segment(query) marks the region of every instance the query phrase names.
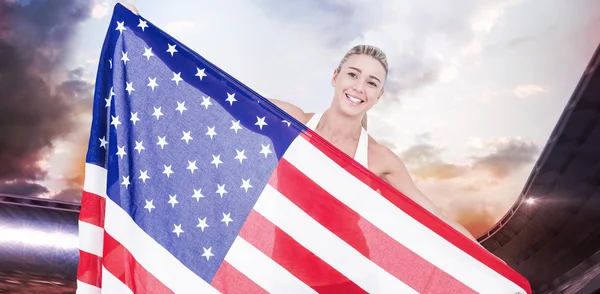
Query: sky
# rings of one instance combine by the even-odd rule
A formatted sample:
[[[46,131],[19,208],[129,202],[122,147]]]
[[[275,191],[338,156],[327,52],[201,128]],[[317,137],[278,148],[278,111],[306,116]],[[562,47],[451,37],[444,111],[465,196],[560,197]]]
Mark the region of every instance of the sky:
[[[596,0],[436,0],[414,1],[403,0],[203,1],[172,0],[168,6],[162,1],[131,1],[145,18],[262,95],[290,102],[308,111],[324,111],[332,100],[331,75],[345,52],[356,44],[370,44],[382,48],[388,56],[390,71],[384,96],[368,114],[370,134],[398,154],[407,166],[418,187],[450,217],[456,219],[475,235],[482,234],[500,219],[517,199],[532,168],[600,40],[600,2]],[[0,128],[0,193],[27,195],[71,201],[79,201],[91,114],[91,101],[99,54],[116,1],[34,1],[0,0],[0,59],[9,64],[0,70]]]

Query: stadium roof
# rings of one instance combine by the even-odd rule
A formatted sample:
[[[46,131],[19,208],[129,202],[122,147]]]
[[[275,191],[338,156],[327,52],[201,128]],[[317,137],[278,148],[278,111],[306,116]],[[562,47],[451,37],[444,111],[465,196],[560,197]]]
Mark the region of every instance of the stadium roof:
[[[505,261],[529,280],[535,293],[562,292],[568,288],[570,292],[580,289],[596,276],[600,277],[599,273],[600,261],[600,86],[600,45],[592,58],[540,156],[516,204],[502,220],[486,234],[478,239],[484,247]]]

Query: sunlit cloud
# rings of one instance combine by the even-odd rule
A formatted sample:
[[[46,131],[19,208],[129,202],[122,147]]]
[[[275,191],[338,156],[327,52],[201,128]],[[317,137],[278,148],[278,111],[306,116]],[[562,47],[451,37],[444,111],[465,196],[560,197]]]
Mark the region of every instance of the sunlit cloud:
[[[516,96],[520,98],[524,98],[536,95],[541,93],[546,92],[546,89],[540,85],[534,84],[526,84],[524,85],[520,85],[514,88],[513,92]]]

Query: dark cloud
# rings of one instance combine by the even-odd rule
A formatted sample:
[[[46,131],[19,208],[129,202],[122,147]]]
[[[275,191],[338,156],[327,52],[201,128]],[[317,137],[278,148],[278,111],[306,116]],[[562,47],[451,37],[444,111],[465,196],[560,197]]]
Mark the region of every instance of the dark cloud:
[[[507,176],[511,173],[534,161],[539,151],[539,147],[531,142],[527,142],[517,139],[509,139],[511,140],[501,142],[494,144],[495,151],[492,153],[484,156],[472,157],[474,161],[473,168],[489,171],[493,175],[498,178],[503,178]]]
[[[32,196],[30,197],[38,196],[45,193],[50,192],[47,188],[39,184],[30,182],[23,180],[18,180],[2,183],[0,183],[0,194],[16,195],[21,196]]]
[[[475,171],[489,173],[493,178],[501,179],[531,163],[534,162],[539,151],[539,147],[533,143],[514,138],[506,140],[500,140],[487,144],[491,151],[487,155],[470,157],[470,164],[461,165],[445,162],[441,157],[442,150],[435,147],[427,143],[418,144],[402,152],[400,156],[404,162],[410,169],[412,174],[417,177],[423,179],[451,179],[463,176],[467,173]]]
[[[71,118],[75,99],[81,98],[86,91],[90,91],[90,85],[81,80],[81,70],[72,71],[69,75],[69,80],[59,85],[53,83],[64,60],[68,55],[71,38],[77,25],[89,16],[91,1],[39,0],[26,2],[8,1],[0,1],[0,182],[17,180],[22,181],[42,179],[45,175],[45,170],[37,164],[51,148],[53,140],[65,135],[71,130],[72,123]]]
[[[52,199],[68,202],[80,202],[81,200],[82,193],[82,189],[78,188],[70,188],[63,190],[52,197]]]

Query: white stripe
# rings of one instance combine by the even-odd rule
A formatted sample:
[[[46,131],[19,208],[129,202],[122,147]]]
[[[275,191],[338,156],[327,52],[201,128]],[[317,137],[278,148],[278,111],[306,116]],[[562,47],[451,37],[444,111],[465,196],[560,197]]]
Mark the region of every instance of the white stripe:
[[[479,293],[509,293],[526,292],[514,283],[460,249],[408,215],[372,189],[339,166],[319,150],[300,136],[291,145],[283,157],[326,191],[349,207],[397,241],[439,268]]]
[[[255,283],[270,293],[317,293],[314,290],[291,274],[285,269],[242,238],[238,236],[225,257],[225,260]]]
[[[128,214],[117,205],[109,198],[107,198],[106,207],[105,230],[109,234],[129,250],[134,257],[144,268],[158,279],[167,287],[176,293],[219,293],[215,289],[176,259],[172,254],[144,232],[131,218]]]
[[[77,286],[76,293],[79,294],[99,294],[101,293],[101,289],[97,287],[81,281],[79,280],[77,280]]]
[[[254,209],[293,238],[300,244],[351,280],[369,293],[418,293],[392,275],[381,268],[318,223],[279,192],[267,184],[255,205]]]
[[[102,257],[103,251],[103,242],[104,230],[96,225],[93,225],[83,221],[78,221],[79,229],[78,227],[79,235],[78,237],[79,241],[79,249],[86,252]]]
[[[85,165],[85,174],[83,190],[100,196],[106,198],[106,191],[107,177],[106,179],[107,174],[106,170],[102,167],[93,164],[87,163]]]
[[[133,294],[133,291],[128,287],[122,281],[118,279],[103,266],[102,269],[102,292],[109,293],[119,293],[117,294],[125,293],[129,293]]]

